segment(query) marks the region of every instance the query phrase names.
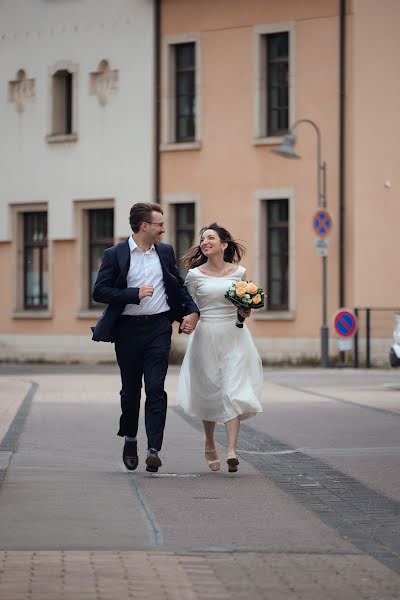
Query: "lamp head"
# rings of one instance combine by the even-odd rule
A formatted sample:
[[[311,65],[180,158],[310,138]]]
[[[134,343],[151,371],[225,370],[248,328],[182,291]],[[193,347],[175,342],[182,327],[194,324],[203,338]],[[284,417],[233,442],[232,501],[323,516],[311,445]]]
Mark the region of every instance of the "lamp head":
[[[295,137],[293,134],[289,134],[284,137],[282,144],[277,148],[271,151],[274,153],[281,156],[288,158],[292,158],[299,159],[300,157],[294,150],[295,141]]]

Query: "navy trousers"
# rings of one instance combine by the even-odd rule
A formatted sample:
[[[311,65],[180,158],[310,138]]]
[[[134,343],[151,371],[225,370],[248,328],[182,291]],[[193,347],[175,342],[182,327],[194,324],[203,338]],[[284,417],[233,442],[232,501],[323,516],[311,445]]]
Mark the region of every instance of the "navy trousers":
[[[164,383],[167,371],[171,340],[172,326],[168,318],[168,312],[147,319],[127,316],[121,316],[117,325],[115,347],[117,361],[120,369],[122,386],[120,393],[122,411],[118,435],[135,437],[137,433],[140,409],[142,382],[144,378],[145,392],[145,425],[148,443],[148,448],[161,449],[167,409],[167,395],[164,389]]]

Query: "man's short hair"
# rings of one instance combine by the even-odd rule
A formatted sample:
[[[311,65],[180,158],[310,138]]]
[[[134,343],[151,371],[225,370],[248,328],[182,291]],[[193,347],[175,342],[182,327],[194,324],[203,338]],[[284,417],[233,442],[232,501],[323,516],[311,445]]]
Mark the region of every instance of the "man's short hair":
[[[129,216],[129,220],[132,231],[136,234],[140,229],[141,222],[151,222],[151,213],[155,211],[163,214],[162,208],[159,204],[155,203],[135,203],[131,208]]]

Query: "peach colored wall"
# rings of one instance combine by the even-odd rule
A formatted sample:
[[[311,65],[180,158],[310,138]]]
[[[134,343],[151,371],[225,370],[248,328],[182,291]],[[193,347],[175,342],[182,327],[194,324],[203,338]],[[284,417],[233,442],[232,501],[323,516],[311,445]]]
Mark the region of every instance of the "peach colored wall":
[[[276,3],[237,1],[233,2],[206,2],[166,0],[163,4],[162,33],[167,36],[184,32],[200,33],[201,63],[201,150],[166,152],[161,153],[161,189],[163,194],[180,193],[199,193],[201,197],[200,216],[201,225],[216,220],[228,227],[236,237],[246,240],[248,252],[243,262],[248,269],[248,276],[253,277],[255,270],[255,241],[254,194],[257,189],[294,187],[296,191],[296,319],[292,321],[260,321],[250,323],[254,333],[261,336],[318,336],[321,322],[321,259],[315,255],[311,220],[317,206],[316,136],[308,125],[299,125],[297,150],[304,158],[300,161],[288,161],[271,154],[272,146],[253,146],[252,141],[253,134],[254,70],[254,26],[279,21],[295,20],[296,59],[295,118],[308,117],[316,121],[322,132],[323,157],[328,163],[328,202],[333,215],[337,215],[338,107],[338,29],[337,2],[300,2],[296,0]],[[329,264],[329,315],[337,309],[337,229],[331,240]]]
[[[295,18],[300,20],[304,19],[323,18],[338,15],[338,0],[281,0],[277,1],[253,0],[203,0],[199,2],[195,0],[162,0],[162,32],[168,34],[201,31],[221,30],[251,26],[255,24],[291,20]]]
[[[13,311],[13,285],[3,286],[0,316],[0,332],[6,334],[10,333],[21,334],[69,334],[90,335],[90,327],[95,322],[95,318],[87,319],[77,319],[76,314],[78,309],[77,298],[78,274],[76,264],[76,244],[72,241],[54,241],[52,247],[52,278],[53,302],[52,319],[13,319],[11,315]],[[12,272],[12,249],[10,243],[1,243],[0,248],[0,263],[2,267],[2,281],[13,282],[15,278]]]
[[[400,306],[400,254],[399,247],[400,233],[400,158],[398,146],[400,135],[399,104],[400,90],[399,66],[400,40],[397,27],[400,22],[400,3],[396,0],[353,0],[354,13],[351,18],[349,35],[352,47],[352,58],[349,71],[350,86],[349,105],[349,135],[351,142],[349,153],[349,182],[347,195],[351,208],[352,226],[349,230],[348,237],[353,236],[349,243],[352,250],[349,277],[349,287],[351,300],[354,304],[370,306]],[[391,181],[391,189],[384,188],[384,181]]]

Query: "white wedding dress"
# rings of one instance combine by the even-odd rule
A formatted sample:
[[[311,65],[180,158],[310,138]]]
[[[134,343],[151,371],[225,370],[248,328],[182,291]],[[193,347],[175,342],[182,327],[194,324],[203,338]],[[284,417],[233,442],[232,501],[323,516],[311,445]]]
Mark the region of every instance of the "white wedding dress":
[[[224,423],[238,416],[242,420],[253,416],[262,411],[260,400],[261,396],[263,376],[261,360],[247,326],[240,328],[235,326],[237,309],[224,295],[232,283],[245,278],[246,269],[240,265],[233,274],[222,277],[213,277],[205,275],[197,267],[189,270],[185,283],[189,292],[200,309],[200,319],[195,330],[189,337],[187,350],[181,368],[178,386],[178,402],[185,412],[200,419],[220,423]]]

